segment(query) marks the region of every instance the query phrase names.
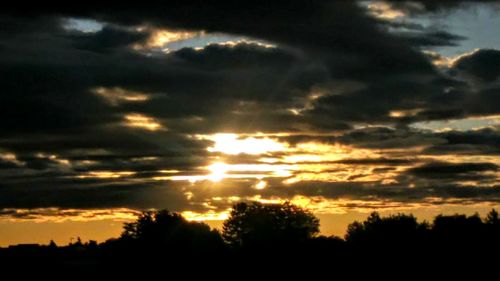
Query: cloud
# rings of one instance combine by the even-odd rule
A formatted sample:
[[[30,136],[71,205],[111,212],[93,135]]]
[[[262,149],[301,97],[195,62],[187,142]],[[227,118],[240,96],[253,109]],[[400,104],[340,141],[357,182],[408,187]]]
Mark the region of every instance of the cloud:
[[[230,198],[316,196],[368,201],[380,198],[399,202],[424,201],[429,197],[494,201],[499,199],[494,176],[498,163],[473,163],[469,157],[480,155],[486,157],[498,154],[498,129],[490,128],[463,132],[455,131],[442,132],[418,130],[410,126],[416,122],[498,115],[498,50],[480,50],[460,56],[450,65],[435,65],[425,48],[460,44],[464,38],[453,33],[405,25],[409,32],[389,32],[388,27],[397,25],[374,18],[354,1],[240,1],[233,3],[222,1],[167,1],[166,3],[130,4],[89,3],[77,8],[48,2],[40,9],[26,4],[21,14],[10,6],[0,11],[0,22],[4,28],[0,32],[0,83],[3,93],[0,97],[0,148],[4,157],[0,157],[0,208],[125,208],[136,209],[168,207],[173,210],[207,211],[212,205],[224,211],[230,201],[220,203],[213,197]],[[253,171],[226,171],[246,176],[221,180],[214,189],[214,181],[173,181],[170,172],[182,177],[199,176],[210,178],[207,167],[217,161],[232,165],[264,165],[262,158],[271,159],[277,165],[296,165],[304,170],[289,169],[282,174],[266,170],[256,179],[248,175]],[[210,151],[214,140],[198,137],[223,132],[240,133],[251,139],[258,132],[287,144],[275,149],[252,150],[230,147]],[[94,19],[103,28],[90,32],[65,28],[68,18]],[[198,40],[197,45],[163,52],[155,40],[178,40]],[[431,12],[450,8],[456,4],[418,1],[422,10]],[[228,45],[208,42],[214,34],[227,38]],[[414,12],[408,3],[390,3],[406,12]],[[459,163],[443,163],[442,156],[456,157]],[[266,182],[265,188],[256,189],[257,180]],[[459,181],[474,181],[478,186],[468,185]],[[306,158],[313,155],[319,164]]]
[[[383,1],[390,4],[392,8],[403,12],[407,14],[437,13],[447,12],[451,10],[463,8],[468,7],[475,5],[479,3],[491,4],[496,5],[496,0],[479,0],[477,1],[463,0],[441,1],[425,0],[387,0]]]
[[[415,46],[424,47],[436,47],[451,46],[455,46],[459,45],[459,41],[467,39],[465,37],[444,31],[430,31],[426,32],[401,32],[397,34],[409,41],[409,43]]]
[[[486,82],[493,82],[500,77],[500,69],[498,66],[500,62],[500,50],[492,49],[479,49],[475,51],[461,56],[453,63],[452,69],[457,72],[467,74],[482,80]]]
[[[461,179],[472,179],[479,178],[488,177],[488,175],[480,175],[484,172],[494,172],[498,171],[498,166],[492,163],[444,163],[437,162],[425,164],[421,166],[409,169],[407,173],[420,177],[435,179],[451,178],[456,180]],[[494,178],[496,176],[490,175]]]
[[[47,208],[38,208],[34,209],[0,209],[0,216],[4,221],[6,220],[12,222],[28,220],[38,222],[57,222],[59,223],[67,221],[84,221],[84,222],[96,220],[103,220],[126,221],[134,220],[140,213],[140,212],[134,210],[121,208],[117,209],[69,209]]]
[[[444,140],[440,136],[421,131],[409,129],[397,129],[385,127],[369,127],[351,131],[338,138],[342,143],[351,144],[359,147],[376,148],[407,148],[419,146],[423,146],[442,143]]]
[[[440,145],[431,146],[426,149],[426,153],[437,154],[460,154],[483,155],[497,155],[500,151],[500,134],[497,128],[488,127],[482,129],[467,131],[450,131],[438,134],[438,136],[446,140],[446,142]]]
[[[135,44],[144,44],[150,36],[148,33],[135,30],[128,29],[107,25],[100,30],[94,33],[75,32],[69,35],[71,38],[75,47],[79,49],[93,51],[95,52],[108,53],[119,48],[129,47]]]

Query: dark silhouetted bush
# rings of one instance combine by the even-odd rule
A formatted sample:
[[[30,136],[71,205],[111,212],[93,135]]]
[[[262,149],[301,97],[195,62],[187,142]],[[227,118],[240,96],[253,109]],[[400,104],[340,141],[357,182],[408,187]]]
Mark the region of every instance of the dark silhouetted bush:
[[[319,219],[314,216],[310,211],[303,209],[288,202],[281,204],[264,204],[256,202],[250,203],[246,203],[242,202],[234,205],[229,218],[224,222],[222,235],[225,241],[233,246],[251,247],[260,246],[269,246],[288,245],[291,243],[298,243],[303,242],[315,236],[319,231]]]
[[[221,251],[224,247],[224,243],[218,231],[210,229],[210,227],[204,223],[188,221],[179,214],[170,212],[165,210],[153,212],[151,211],[142,213],[135,222],[125,223],[123,232],[119,240],[114,241],[116,247],[124,247],[132,249],[135,252],[146,252],[150,254],[165,253],[183,256],[202,256],[215,251]]]

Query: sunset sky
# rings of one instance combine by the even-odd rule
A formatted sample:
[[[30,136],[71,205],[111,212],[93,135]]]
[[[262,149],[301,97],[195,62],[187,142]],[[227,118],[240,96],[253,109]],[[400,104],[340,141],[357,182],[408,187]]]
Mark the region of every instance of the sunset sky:
[[[165,209],[182,213],[187,219],[204,221],[217,228],[226,217],[232,204],[242,201],[281,202],[287,201],[311,209],[321,220],[322,234],[343,235],[347,224],[376,210],[384,214],[401,212],[414,213],[421,221],[442,213],[484,213],[500,205],[500,1],[280,1],[188,1],[140,1],[135,4],[82,2],[65,6],[50,1],[40,10],[21,2],[0,10],[0,246],[19,243],[47,243],[51,238],[62,245],[77,237],[101,241],[120,234],[122,223],[134,219],[140,210]]]

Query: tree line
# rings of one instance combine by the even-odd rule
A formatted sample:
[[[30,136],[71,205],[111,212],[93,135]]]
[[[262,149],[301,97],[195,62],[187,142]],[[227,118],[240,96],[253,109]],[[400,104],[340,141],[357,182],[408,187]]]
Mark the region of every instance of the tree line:
[[[497,210],[493,209],[483,219],[477,214],[469,216],[461,214],[436,216],[433,221],[420,222],[411,214],[399,214],[383,216],[376,212],[372,213],[363,221],[355,221],[349,225],[344,237],[319,235],[320,220],[310,211],[287,202],[280,204],[264,204],[257,202],[241,202],[234,205],[228,219],[224,222],[221,230],[212,229],[205,223],[186,220],[182,215],[166,210],[143,212],[136,221],[125,223],[120,237],[107,240],[102,243],[77,241],[61,247],[52,242],[48,245],[23,245],[0,249],[0,264],[31,264],[60,265],[74,267],[89,267],[131,264],[138,266],[157,264],[195,264],[207,266],[222,263],[233,267],[247,266],[256,261],[265,265],[282,263],[301,267],[322,264],[328,261],[333,264],[351,263],[370,264],[384,261],[398,262],[423,258],[428,261],[452,260],[474,262],[485,260],[490,254],[497,255],[500,249],[500,221]]]

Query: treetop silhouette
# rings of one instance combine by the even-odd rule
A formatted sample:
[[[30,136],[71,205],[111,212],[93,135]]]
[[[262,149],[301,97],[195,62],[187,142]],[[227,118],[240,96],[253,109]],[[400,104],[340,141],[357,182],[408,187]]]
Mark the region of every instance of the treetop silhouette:
[[[233,246],[250,246],[274,244],[275,245],[302,242],[313,237],[319,233],[319,219],[309,211],[287,202],[280,204],[264,204],[257,202],[248,203],[242,202],[234,205],[229,217],[224,223],[222,235],[224,241]]]

